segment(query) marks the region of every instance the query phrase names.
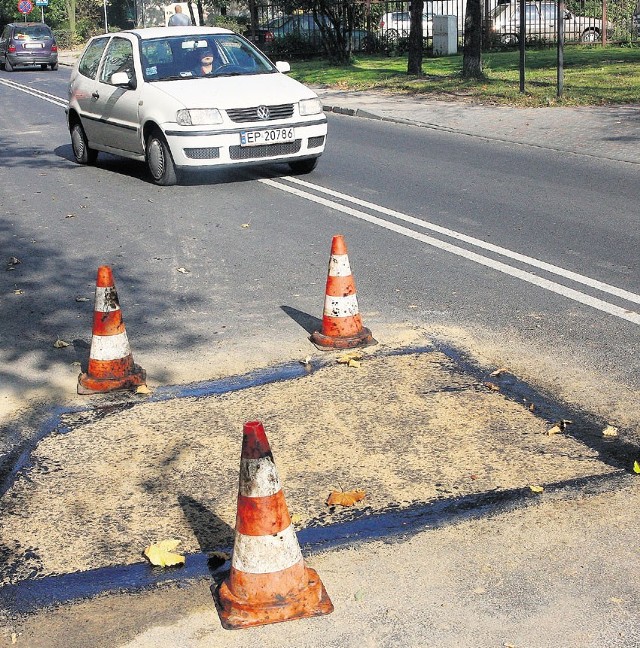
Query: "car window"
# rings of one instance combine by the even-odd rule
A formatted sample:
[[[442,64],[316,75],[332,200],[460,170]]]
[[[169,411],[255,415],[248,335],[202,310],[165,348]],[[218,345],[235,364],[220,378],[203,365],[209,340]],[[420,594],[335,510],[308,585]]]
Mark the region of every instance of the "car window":
[[[103,37],[92,41],[87,47],[80,61],[78,69],[79,73],[89,78],[94,79],[96,75],[103,52],[108,42],[108,37]]]
[[[52,34],[49,28],[43,25],[28,25],[15,29],[14,38],[21,40],[52,40]]]
[[[111,79],[112,75],[118,72],[126,72],[131,80],[134,76],[133,49],[132,42],[127,39],[115,37],[111,41],[106,52],[100,75],[100,81],[104,83],[111,83]]]
[[[214,54],[214,68],[208,76],[274,73],[274,67],[264,55],[244,39],[235,34],[218,34],[205,37],[183,36],[169,36],[156,39],[144,40],[141,45],[142,65],[145,80],[152,82],[157,81],[204,78],[198,71],[199,52],[209,48]]]

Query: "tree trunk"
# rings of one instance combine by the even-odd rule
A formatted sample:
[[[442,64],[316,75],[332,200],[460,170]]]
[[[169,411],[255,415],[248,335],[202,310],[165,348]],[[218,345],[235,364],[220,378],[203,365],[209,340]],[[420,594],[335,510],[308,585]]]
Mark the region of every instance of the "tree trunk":
[[[480,79],[484,78],[482,67],[482,15],[481,0],[467,0],[465,23],[465,28],[463,52],[463,61],[462,74],[463,78],[469,78]]]
[[[409,75],[422,76],[423,44],[422,17],[424,0],[414,0],[411,2],[410,19],[410,29],[408,51],[408,67],[407,72]]]

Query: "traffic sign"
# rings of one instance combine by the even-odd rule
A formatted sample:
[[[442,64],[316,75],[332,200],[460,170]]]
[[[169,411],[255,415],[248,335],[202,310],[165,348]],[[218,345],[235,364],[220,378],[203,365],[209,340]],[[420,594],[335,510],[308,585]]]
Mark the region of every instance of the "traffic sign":
[[[36,6],[45,7],[43,6],[48,6],[49,2],[49,0],[36,0],[35,3]]]
[[[31,1],[29,0],[19,0],[17,7],[18,7],[18,11],[23,14],[29,14],[33,9],[33,5]]]

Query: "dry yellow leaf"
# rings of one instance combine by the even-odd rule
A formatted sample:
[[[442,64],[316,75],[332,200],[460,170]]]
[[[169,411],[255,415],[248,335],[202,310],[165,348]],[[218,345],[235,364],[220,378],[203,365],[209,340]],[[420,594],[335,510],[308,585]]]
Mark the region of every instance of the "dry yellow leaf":
[[[70,346],[70,343],[67,342],[60,339],[57,339],[54,343],[54,348],[64,348]]]
[[[348,368],[349,367],[359,368],[361,366],[361,362],[358,360],[352,359],[351,358],[347,364]]]
[[[495,377],[500,376],[500,375],[509,371],[507,367],[500,367],[491,373],[490,372],[490,376]]]
[[[608,437],[617,437],[618,435],[618,428],[614,426],[610,425],[607,425],[603,430],[603,436]]]
[[[633,469],[635,473],[640,474],[640,463],[637,459],[634,463]]]
[[[562,432],[561,426],[557,424],[548,430],[548,435],[552,435],[557,434]]]
[[[362,360],[363,356],[362,352],[356,351],[351,351],[344,354],[337,358],[337,362],[341,364],[345,364],[349,365],[350,362],[354,361],[358,361]]]
[[[148,558],[152,565],[164,567],[180,565],[185,563],[185,557],[172,551],[180,544],[180,540],[164,540],[146,547],[143,554]]]
[[[497,385],[493,383],[489,382],[484,382],[483,385],[488,389],[492,391],[499,391],[500,389],[501,388]]]
[[[357,502],[365,498],[365,491],[361,490],[353,490],[351,491],[332,491],[326,502],[327,506],[333,506],[337,505],[346,506],[352,506]]]
[[[532,492],[537,493],[542,493],[544,490],[545,489],[541,486],[537,485],[530,485],[529,487]]]
[[[141,385],[139,386],[138,386],[135,393],[140,394],[151,394],[151,390],[145,385]]]
[[[299,524],[303,521],[302,515],[298,514],[292,514],[290,518],[292,524],[297,525],[295,524]]]

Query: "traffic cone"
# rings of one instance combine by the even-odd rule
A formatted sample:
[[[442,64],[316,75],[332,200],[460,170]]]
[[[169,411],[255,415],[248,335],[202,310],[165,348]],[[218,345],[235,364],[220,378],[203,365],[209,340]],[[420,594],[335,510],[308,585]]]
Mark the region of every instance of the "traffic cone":
[[[134,363],[128,340],[111,269],[109,266],[100,266],[97,275],[93,324],[93,334],[87,373],[79,374],[77,392],[82,395],[128,389],[132,389],[145,384],[146,372]]]
[[[305,565],[281,487],[271,451],[263,426],[258,420],[244,424],[234,547],[230,574],[217,590],[218,610],[223,628],[235,629],[327,614],[333,612],[333,606],[317,573]]]
[[[342,349],[368,345],[376,343],[369,329],[363,327],[362,321],[358,308],[355,282],[351,273],[347,252],[346,244],[342,235],[337,235],[333,237],[329,264],[322,324],[322,329],[313,333],[309,339],[320,349],[335,348]]]

